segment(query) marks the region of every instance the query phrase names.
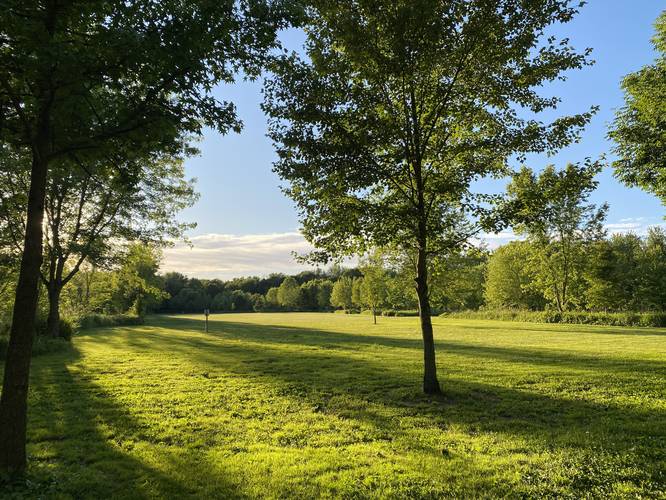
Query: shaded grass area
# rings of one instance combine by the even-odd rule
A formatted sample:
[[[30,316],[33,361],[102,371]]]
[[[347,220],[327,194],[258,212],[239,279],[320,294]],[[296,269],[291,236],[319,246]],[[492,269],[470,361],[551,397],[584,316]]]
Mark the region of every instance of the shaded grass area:
[[[442,397],[433,398],[420,395],[421,345],[416,318],[381,318],[377,326],[366,316],[302,313],[212,315],[209,334],[204,333],[202,319],[191,316],[156,316],[141,326],[99,329],[74,337],[74,350],[34,359],[30,403],[29,443],[30,467],[27,481],[4,486],[3,496],[35,496],[60,498],[255,497],[421,497],[666,497],[666,336],[664,330],[528,324],[436,318],[435,325]]]

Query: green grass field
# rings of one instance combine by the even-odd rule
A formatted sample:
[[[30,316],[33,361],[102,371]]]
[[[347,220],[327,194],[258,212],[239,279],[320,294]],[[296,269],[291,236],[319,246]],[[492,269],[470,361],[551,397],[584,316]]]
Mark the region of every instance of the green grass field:
[[[445,393],[440,399],[420,394],[421,346],[417,318],[381,318],[375,327],[370,316],[305,313],[213,315],[209,334],[204,333],[202,319],[191,316],[153,317],[143,326],[90,330],[74,338],[72,351],[39,356],[33,360],[29,420],[29,480],[3,489],[6,496],[59,498],[254,497],[542,497],[631,497],[666,498],[666,330],[435,319],[440,381]]]

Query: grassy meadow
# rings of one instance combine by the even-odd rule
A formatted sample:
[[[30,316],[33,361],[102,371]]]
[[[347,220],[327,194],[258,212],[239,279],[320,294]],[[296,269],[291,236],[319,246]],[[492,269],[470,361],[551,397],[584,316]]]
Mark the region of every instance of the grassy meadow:
[[[666,330],[567,325],[551,325],[434,318],[442,398],[421,395],[421,344],[417,318],[380,318],[375,326],[370,316],[313,313],[211,315],[210,332],[204,334],[201,316],[156,316],[143,325],[89,330],[74,337],[72,350],[34,357],[31,383],[28,438],[29,466],[27,480],[4,487],[3,497],[80,498],[288,497],[403,498],[456,497],[618,497],[666,498]]]

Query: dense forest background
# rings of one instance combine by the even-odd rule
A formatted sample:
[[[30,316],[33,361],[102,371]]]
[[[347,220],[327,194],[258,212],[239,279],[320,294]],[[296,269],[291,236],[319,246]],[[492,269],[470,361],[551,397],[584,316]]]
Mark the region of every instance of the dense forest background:
[[[431,262],[432,284],[430,293],[434,311],[439,314],[478,311],[491,316],[502,311],[548,311],[559,314],[577,312],[632,313],[645,312],[660,313],[666,311],[666,231],[655,226],[643,237],[632,233],[605,235],[591,241],[580,240],[568,248],[547,247],[529,239],[516,240],[492,250],[482,247],[473,247]],[[361,260],[357,267],[347,268],[337,265],[291,275],[275,273],[265,277],[251,276],[224,281],[217,279],[200,279],[177,272],[159,273],[161,250],[143,244],[128,247],[121,266],[114,269],[87,267],[80,271],[64,289],[61,300],[62,324],[78,324],[120,315],[128,322],[149,313],[203,313],[206,308],[213,312],[310,311],[340,311],[355,313],[374,310],[378,315],[417,315],[417,299],[410,277],[410,257],[386,250]],[[5,262],[5,278],[2,285],[2,327],[7,330],[11,312],[12,265]],[[40,323],[44,329],[48,310],[47,291],[42,290],[40,297]]]

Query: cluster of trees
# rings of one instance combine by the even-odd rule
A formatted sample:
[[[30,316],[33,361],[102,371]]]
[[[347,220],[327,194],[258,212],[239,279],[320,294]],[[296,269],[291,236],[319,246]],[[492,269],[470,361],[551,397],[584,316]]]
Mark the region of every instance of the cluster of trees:
[[[666,311],[666,232],[659,228],[651,228],[646,238],[633,234],[615,234],[607,238],[601,238],[580,249],[566,276],[543,265],[544,256],[540,247],[529,241],[514,241],[495,250],[488,260],[484,291],[485,306],[489,308],[513,308],[539,310],[550,308],[561,312],[569,310],[615,311]],[[559,297],[563,289],[566,294],[563,302]]]

